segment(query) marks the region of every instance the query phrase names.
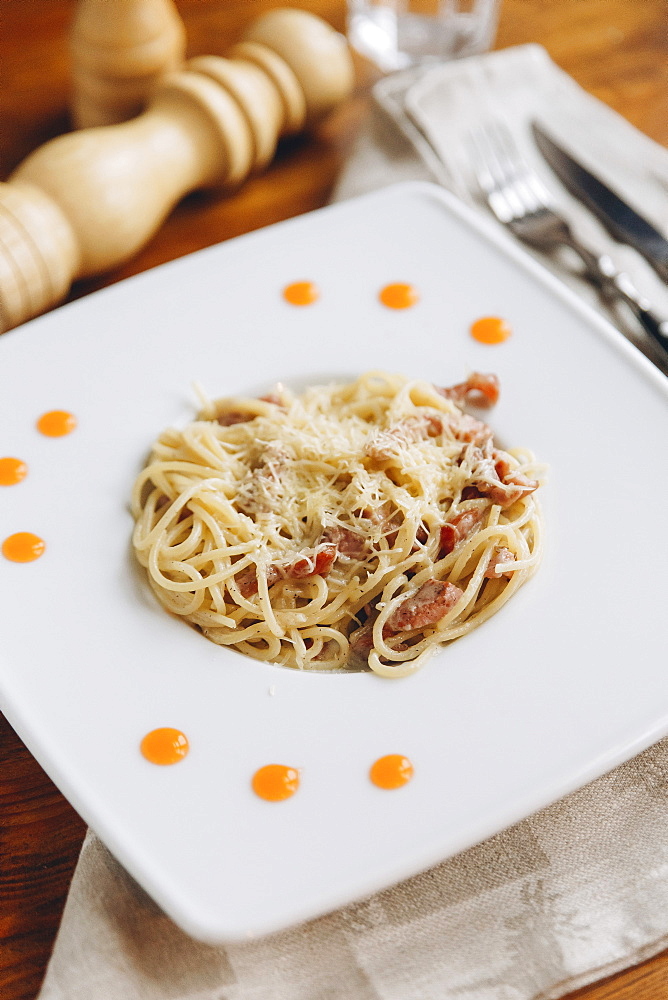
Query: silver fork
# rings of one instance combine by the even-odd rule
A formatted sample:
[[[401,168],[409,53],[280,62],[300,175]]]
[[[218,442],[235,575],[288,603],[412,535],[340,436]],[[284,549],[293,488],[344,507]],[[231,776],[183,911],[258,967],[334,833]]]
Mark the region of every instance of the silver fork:
[[[550,192],[538,176],[521,155],[508,129],[500,123],[495,122],[475,131],[471,136],[472,164],[483,197],[493,214],[523,242],[549,255],[560,247],[568,247],[578,256],[584,267],[583,274],[600,292],[607,305],[614,305],[621,300],[629,307],[644,329],[668,352],[668,321],[657,316],[652,310],[651,303],[638,291],[628,275],[617,270],[608,254],[598,254],[582,243],[573,232],[569,223],[554,209]]]

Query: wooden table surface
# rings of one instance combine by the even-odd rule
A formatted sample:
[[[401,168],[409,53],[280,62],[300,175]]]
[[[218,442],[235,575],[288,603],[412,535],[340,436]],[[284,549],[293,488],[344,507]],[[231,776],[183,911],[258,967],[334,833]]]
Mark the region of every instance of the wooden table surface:
[[[0,997],[4,1000],[32,1000],[40,987],[85,829],[83,822],[56,789],[4,719],[0,715]],[[534,41],[544,45],[553,59],[582,85],[655,140],[668,146],[668,36],[665,0],[504,0],[496,47]],[[75,285],[71,297],[77,297],[132,274],[209,245],[324,205],[365,115],[371,74],[359,65],[359,85],[354,97],[332,115],[315,136],[296,138],[284,145],[266,173],[249,181],[233,196],[193,195],[183,201],[148,246],[133,261],[113,273]],[[69,129],[67,36],[76,0],[1,0],[0,11],[0,176],[3,180],[27,153],[48,139]],[[176,0],[187,28],[189,55],[224,52],[247,23],[265,9],[281,5],[270,0]],[[642,964],[570,995],[569,1000],[665,1000],[668,996],[668,951]],[[299,0],[290,4],[316,12],[340,30],[344,24],[344,0]]]

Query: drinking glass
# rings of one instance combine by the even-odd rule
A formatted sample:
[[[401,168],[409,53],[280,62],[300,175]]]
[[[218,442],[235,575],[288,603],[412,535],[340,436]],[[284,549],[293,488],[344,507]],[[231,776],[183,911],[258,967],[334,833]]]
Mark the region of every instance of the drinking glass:
[[[422,62],[447,60],[483,52],[491,46],[495,35],[498,17],[499,0],[348,0],[347,30],[349,42],[355,50],[372,61],[384,72],[389,72]]]

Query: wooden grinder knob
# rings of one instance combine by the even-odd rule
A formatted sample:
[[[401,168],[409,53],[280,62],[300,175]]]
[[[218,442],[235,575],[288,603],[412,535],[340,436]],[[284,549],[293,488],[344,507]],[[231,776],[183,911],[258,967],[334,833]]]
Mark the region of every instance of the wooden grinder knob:
[[[112,124],[124,121],[140,113],[151,90],[160,76],[181,66],[185,58],[186,40],[185,29],[172,0],[79,0],[71,29],[70,48],[72,63],[72,116],[75,127],[81,128]]]
[[[279,137],[317,120],[350,92],[353,82],[352,60],[344,39],[320,19],[303,11],[273,11],[250,28],[247,38],[232,50],[232,58],[202,56],[160,79],[144,113],[125,123],[82,130],[55,138],[28,156],[0,189],[0,321],[7,330],[55,305],[66,295],[73,278],[93,275],[117,266],[135,254],[153,234],[176,203],[187,193],[201,187],[229,187],[241,183],[250,172],[268,164]],[[312,46],[318,58],[307,57]]]

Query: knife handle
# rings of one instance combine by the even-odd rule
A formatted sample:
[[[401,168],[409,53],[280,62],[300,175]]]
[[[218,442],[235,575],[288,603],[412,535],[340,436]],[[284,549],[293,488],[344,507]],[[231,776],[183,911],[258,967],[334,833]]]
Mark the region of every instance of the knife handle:
[[[628,275],[618,270],[610,257],[606,254],[597,254],[584,245],[569,232],[568,244],[579,255],[585,266],[586,275],[599,287],[607,299],[622,301],[630,308],[644,329],[664,350],[668,352],[668,319],[660,317],[653,311],[650,301],[639,292]]]
[[[647,333],[665,349],[668,350],[668,319],[662,318],[653,311],[650,301],[639,292],[628,275],[624,272],[617,271],[610,257],[602,254],[598,259],[598,265],[606,284],[603,289],[610,287],[611,293],[626,303]]]
[[[633,311],[646,332],[666,350],[668,350],[668,320],[662,319],[650,310],[629,303]]]

